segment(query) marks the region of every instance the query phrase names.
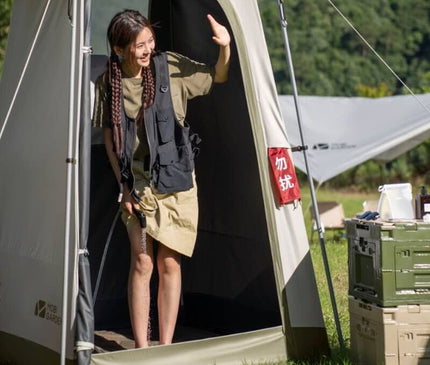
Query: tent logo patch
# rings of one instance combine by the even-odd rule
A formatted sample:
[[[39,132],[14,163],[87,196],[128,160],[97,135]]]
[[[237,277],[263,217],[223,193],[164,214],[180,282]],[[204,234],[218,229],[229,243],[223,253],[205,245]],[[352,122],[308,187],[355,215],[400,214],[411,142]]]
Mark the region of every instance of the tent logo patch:
[[[343,142],[344,143],[317,143],[312,146],[312,149],[315,150],[334,150],[349,149],[356,148],[356,145]]]
[[[58,325],[61,325],[61,318],[59,314],[58,313],[58,307],[43,300],[38,300],[35,306],[34,315],[39,317],[50,321]]]
[[[46,314],[46,302],[42,300],[39,300],[36,304],[35,310],[34,314],[37,316],[42,317],[40,318],[45,318]]]

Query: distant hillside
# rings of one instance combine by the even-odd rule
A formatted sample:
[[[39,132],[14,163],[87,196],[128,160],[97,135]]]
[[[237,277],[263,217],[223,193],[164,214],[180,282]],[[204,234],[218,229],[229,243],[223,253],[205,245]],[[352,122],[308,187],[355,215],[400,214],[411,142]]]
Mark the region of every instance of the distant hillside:
[[[388,93],[403,93],[401,85],[360,39],[335,10],[326,0],[288,0],[284,2],[288,24],[288,31],[297,83],[301,94],[314,95],[323,95],[352,96],[359,95],[359,84],[379,88],[384,82]],[[334,3],[384,59],[409,86],[419,92],[430,92],[430,0],[362,0],[358,1],[336,0]],[[277,5],[276,0],[258,0],[279,93],[291,93]]]

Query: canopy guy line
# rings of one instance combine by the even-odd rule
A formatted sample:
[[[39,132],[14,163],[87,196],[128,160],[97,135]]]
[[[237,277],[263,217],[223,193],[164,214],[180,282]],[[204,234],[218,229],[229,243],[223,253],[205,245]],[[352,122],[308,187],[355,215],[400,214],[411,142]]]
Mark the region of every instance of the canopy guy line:
[[[48,0],[47,2],[41,19],[32,44],[21,74],[11,102],[3,124],[2,128],[0,132],[0,140],[1,140],[12,110],[16,100],[17,95],[19,91],[24,77],[29,63],[31,58],[43,24],[49,7],[52,0]]]
[[[406,84],[388,64],[370,44],[364,37],[356,28],[352,23],[334,4],[331,0],[327,0],[330,4],[354,31],[359,37],[367,46],[387,68],[396,78],[407,90],[420,104],[430,115],[430,110],[416,95]]]

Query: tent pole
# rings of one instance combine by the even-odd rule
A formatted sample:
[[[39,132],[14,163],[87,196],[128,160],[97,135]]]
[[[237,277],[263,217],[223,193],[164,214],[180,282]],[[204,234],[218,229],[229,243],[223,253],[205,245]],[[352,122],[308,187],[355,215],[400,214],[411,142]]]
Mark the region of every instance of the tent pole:
[[[316,224],[321,248],[323,261],[333,310],[340,347],[344,349],[344,342],[341,329],[333,287],[331,277],[325,246],[325,240],[324,233],[321,226],[313,180],[307,160],[307,153],[306,148],[302,148],[303,152],[305,165],[310,188],[311,198],[314,214]],[[283,0],[277,0],[280,17],[281,29],[282,27],[284,41],[284,45],[288,63],[291,81],[293,89],[294,99],[298,124],[302,146],[305,146],[302,128],[302,122],[300,109],[298,99],[297,87],[296,85],[294,71],[290,49],[287,32],[287,21],[285,15],[283,4]]]
[[[63,280],[62,310],[61,341],[60,365],[65,365],[66,358],[67,333],[69,316],[68,309],[68,303],[69,299],[68,295],[69,288],[68,284],[69,278],[70,240],[72,199],[72,177],[76,166],[73,156],[73,151],[74,125],[76,121],[75,116],[75,68],[76,64],[77,22],[77,0],[73,1],[73,10],[71,22],[72,31],[71,36],[71,53],[70,76],[70,85],[68,125],[68,136],[67,157],[66,161],[67,165],[66,202],[64,248],[64,259],[63,263],[64,267]]]

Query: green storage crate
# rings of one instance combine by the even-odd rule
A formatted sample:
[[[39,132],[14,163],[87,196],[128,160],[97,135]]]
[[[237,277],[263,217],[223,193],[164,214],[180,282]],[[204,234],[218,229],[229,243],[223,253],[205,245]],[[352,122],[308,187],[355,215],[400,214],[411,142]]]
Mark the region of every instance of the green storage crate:
[[[348,244],[349,278],[349,295],[382,306],[393,306],[405,304],[430,304],[430,224],[419,221],[392,222],[382,221],[371,221],[355,219],[345,220]]]

